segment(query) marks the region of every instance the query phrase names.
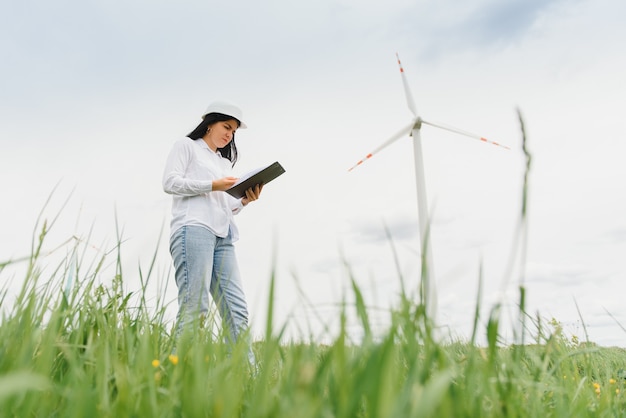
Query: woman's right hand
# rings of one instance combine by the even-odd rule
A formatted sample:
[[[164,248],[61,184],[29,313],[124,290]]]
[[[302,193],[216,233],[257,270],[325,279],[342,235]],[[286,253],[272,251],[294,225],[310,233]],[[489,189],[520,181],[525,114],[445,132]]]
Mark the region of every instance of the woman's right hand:
[[[234,177],[224,177],[224,178],[213,180],[212,185],[212,190],[215,191],[224,191],[228,189],[234,185],[237,182],[238,178]]]

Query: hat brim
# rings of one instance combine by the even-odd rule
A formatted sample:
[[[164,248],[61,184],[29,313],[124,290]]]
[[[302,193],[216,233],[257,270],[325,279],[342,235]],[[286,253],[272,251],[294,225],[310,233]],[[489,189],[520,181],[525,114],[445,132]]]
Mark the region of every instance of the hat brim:
[[[238,129],[246,129],[247,127],[247,125],[242,121],[236,117],[227,114],[216,112],[211,112],[203,115],[202,117],[203,121],[209,114],[214,113],[226,116],[231,118],[235,120],[239,123]],[[201,121],[200,125],[202,123]]]

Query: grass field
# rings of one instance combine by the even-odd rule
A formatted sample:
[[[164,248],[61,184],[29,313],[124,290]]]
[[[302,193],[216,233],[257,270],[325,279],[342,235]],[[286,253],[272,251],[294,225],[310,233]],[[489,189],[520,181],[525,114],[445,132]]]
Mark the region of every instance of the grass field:
[[[122,275],[111,278],[109,286],[96,284],[97,268],[68,291],[56,281],[39,278],[34,255],[22,292],[0,323],[0,416],[29,417],[93,417],[97,416],[184,417],[464,417],[623,416],[626,412],[623,371],[626,355],[624,349],[600,347],[565,336],[557,323],[534,323],[534,344],[502,346],[498,343],[499,312],[495,306],[485,331],[489,343],[481,348],[472,342],[439,343],[436,339],[423,305],[405,297],[390,314],[390,326],[382,335],[372,336],[366,307],[361,300],[359,287],[354,285],[356,305],[343,307],[343,324],[350,308],[357,312],[364,339],[359,345],[349,343],[344,326],[330,344],[281,342],[280,331],[268,327],[265,337],[252,345],[259,361],[258,370],[249,368],[244,343],[229,349],[211,326],[199,326],[182,337],[173,356],[172,331],[162,318],[162,310],[146,306],[142,297],[134,298],[123,292]],[[57,273],[66,277],[68,268],[58,268]],[[130,307],[130,300],[140,301]]]
[[[39,265],[47,230],[45,222],[34,242],[31,257],[20,262],[25,265],[22,290],[14,297],[4,290],[0,296],[0,417],[426,417],[625,417],[626,350],[599,346],[564,334],[558,322],[527,316],[524,310],[525,289],[520,285],[518,333],[526,335],[525,344],[501,345],[500,306],[494,306],[484,329],[479,328],[477,300],[473,335],[469,341],[439,342],[421,296],[405,294],[389,313],[388,328],[373,335],[367,307],[355,278],[351,278],[354,304],[342,306],[339,332],[327,343],[283,341],[282,328],[272,329],[273,277],[268,304],[268,320],[264,337],[252,343],[259,364],[253,369],[248,365],[245,342],[230,348],[215,331],[215,323],[199,324],[175,343],[172,337],[172,324],[165,320],[163,303],[146,303],[145,286],[137,294],[125,293],[119,251],[85,265],[78,244],[73,252],[43,278]],[[355,345],[347,334],[347,316],[358,317],[362,339]],[[118,258],[114,276],[102,277],[106,257]],[[479,347],[475,336],[485,334],[487,343]],[[0,264],[0,279],[5,268],[16,261]],[[146,284],[151,269],[140,278]],[[522,209],[522,227],[526,207]]]

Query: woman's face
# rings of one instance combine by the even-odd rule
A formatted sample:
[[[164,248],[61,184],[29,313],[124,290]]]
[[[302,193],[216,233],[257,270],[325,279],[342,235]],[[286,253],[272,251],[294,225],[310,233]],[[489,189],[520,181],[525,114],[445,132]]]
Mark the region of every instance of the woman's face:
[[[231,120],[217,122],[210,126],[210,129],[205,136],[205,140],[211,149],[215,152],[218,148],[222,148],[229,144],[233,137],[233,135],[236,131],[238,127],[238,122],[234,119],[229,119]]]

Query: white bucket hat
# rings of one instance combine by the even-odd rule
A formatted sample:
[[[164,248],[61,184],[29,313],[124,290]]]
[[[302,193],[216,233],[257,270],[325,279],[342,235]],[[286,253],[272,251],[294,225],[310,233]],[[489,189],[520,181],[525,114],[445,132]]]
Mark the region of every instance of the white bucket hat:
[[[237,120],[240,124],[239,128],[244,130],[248,126],[243,122],[242,117],[243,115],[241,109],[236,106],[226,102],[220,101],[215,101],[210,104],[202,116],[203,120],[209,113],[218,113],[230,116]]]

